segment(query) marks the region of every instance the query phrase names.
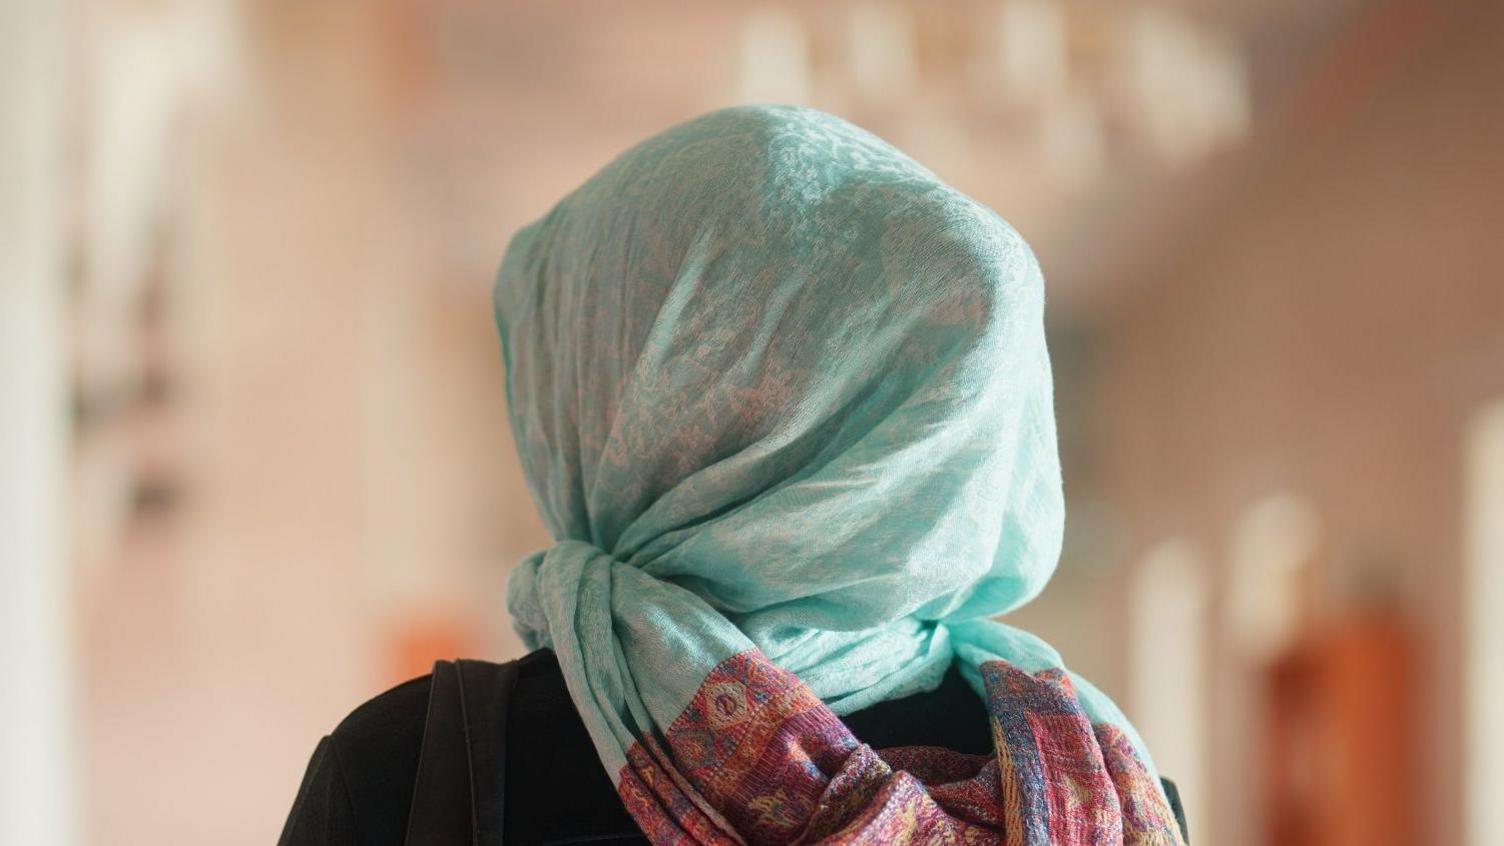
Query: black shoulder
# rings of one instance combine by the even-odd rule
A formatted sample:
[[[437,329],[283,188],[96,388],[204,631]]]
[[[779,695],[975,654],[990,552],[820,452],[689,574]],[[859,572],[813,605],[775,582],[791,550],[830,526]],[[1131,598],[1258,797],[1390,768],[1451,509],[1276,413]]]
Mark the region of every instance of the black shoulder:
[[[348,790],[330,739],[327,735],[319,743],[313,753],[278,842],[278,846],[351,846],[359,842],[355,824],[354,810],[350,803]]]
[[[503,842],[523,844],[588,842],[596,846],[648,843],[626,810],[571,699],[555,654],[544,648],[518,660],[516,686],[509,705],[505,758],[507,809]]]
[[[402,844],[422,740],[431,676],[423,676],[400,684],[357,707],[316,747],[279,841],[279,846]]]
[[[506,842],[529,843],[557,842],[586,837],[601,845],[646,842],[621,803],[572,702],[554,654],[542,649],[506,665],[479,661],[442,662],[444,684],[427,675],[398,685],[357,707],[318,745],[287,823],[279,846],[403,844],[422,765],[424,783],[453,781],[447,762],[455,758],[451,735],[459,731],[460,778],[480,779],[475,821],[491,830],[504,829]]]
[[[409,770],[414,769],[421,744],[432,678],[430,674],[404,682],[376,696],[357,707],[343,719],[330,735],[344,762],[354,769],[364,770],[394,766],[406,762]]]

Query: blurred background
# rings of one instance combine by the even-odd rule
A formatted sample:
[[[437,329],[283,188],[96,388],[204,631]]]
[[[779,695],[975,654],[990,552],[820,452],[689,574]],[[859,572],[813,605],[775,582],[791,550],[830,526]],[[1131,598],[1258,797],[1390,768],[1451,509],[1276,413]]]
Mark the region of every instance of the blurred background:
[[[880,134],[1009,219],[1034,245],[1045,268],[1069,509],[1067,544],[1056,581],[1016,622],[1040,632],[1124,705],[1185,795],[1195,844],[1498,844],[1504,821],[1504,343],[1504,3],[1481,0],[1029,0],[638,3],[447,0],[6,0],[0,13],[0,419],[0,844],[273,843],[315,742],[359,702],[443,657],[520,655],[504,611],[504,581],[514,561],[547,543],[513,457],[488,289],[508,236],[628,145],[690,115],[737,102],[795,102],[830,110]]]

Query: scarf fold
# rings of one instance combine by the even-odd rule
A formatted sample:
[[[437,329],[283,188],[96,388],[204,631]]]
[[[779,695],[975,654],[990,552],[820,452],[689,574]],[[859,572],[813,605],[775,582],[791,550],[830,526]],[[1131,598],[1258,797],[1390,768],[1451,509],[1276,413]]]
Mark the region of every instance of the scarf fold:
[[[512,239],[494,290],[512,424],[526,478],[557,545],[522,561],[510,579],[508,605],[527,645],[555,649],[572,697],[629,811],[654,843],[1180,843],[1179,834],[1144,747],[1112,701],[1069,671],[1043,640],[990,619],[1028,602],[1046,583],[1058,557],[1063,514],[1039,267],[1022,239],[995,215],[872,135],[823,113],[790,107],[745,107],[716,112],[671,129],[628,151]],[[873,750],[858,743],[836,715],[935,687],[953,661],[988,704],[996,750],[988,757],[929,749]]]

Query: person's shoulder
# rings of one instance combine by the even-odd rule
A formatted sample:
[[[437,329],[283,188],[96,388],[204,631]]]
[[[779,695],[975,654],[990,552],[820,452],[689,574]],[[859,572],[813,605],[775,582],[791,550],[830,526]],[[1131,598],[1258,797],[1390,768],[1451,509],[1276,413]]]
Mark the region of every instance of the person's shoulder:
[[[394,729],[416,723],[420,731],[425,716],[432,679],[431,673],[401,683],[375,696],[356,707],[330,732],[330,736],[342,747],[359,746],[374,742],[379,743],[391,737]]]
[[[421,750],[432,675],[425,675],[404,682],[364,702],[349,713],[330,733],[326,741],[346,797],[354,827],[363,843],[401,843]]]
[[[400,843],[406,820],[406,796],[410,796],[421,744],[430,679],[428,675],[404,682],[358,706],[319,742],[309,763],[280,838],[278,846],[302,846],[306,844]]]
[[[355,708],[330,732],[330,737],[343,756],[351,755],[389,760],[410,749],[413,754],[420,748],[432,692],[433,674],[429,673],[405,681],[369,699]],[[518,672],[528,676],[545,675],[550,664],[556,667],[551,651],[533,652],[520,659],[503,663],[472,659],[463,659],[467,675],[473,677],[501,677],[511,672]]]
[[[327,763],[319,767],[328,792],[337,793],[349,809],[351,823],[365,843],[400,843],[405,829],[423,746],[434,688],[432,672],[402,682],[360,704],[339,722],[319,746]],[[509,665],[466,659],[466,673],[473,677],[503,676]],[[303,791],[317,792],[318,785],[310,785],[306,776]]]

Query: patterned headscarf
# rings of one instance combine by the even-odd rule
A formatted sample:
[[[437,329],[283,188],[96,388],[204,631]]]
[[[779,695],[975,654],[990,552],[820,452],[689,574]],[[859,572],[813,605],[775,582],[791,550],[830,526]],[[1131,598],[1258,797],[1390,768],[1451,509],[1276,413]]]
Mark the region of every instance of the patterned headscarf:
[[[556,545],[521,562],[509,583],[509,606],[526,644],[555,650],[571,695],[629,811],[654,843],[1115,843],[1178,843],[1179,836],[1143,746],[1111,700],[1063,669],[1058,653],[1036,637],[988,619],[1027,603],[1048,581],[1060,548],[1063,512],[1039,267],[1022,238],[994,214],[871,134],[821,112],[789,107],[740,107],[706,115],[651,138],[618,158],[512,240],[494,290],[512,422],[525,474]],[[953,661],[988,704],[996,754],[972,757],[938,750],[870,750],[835,715],[936,687]]]

